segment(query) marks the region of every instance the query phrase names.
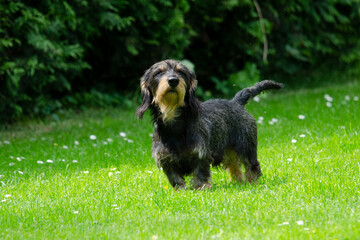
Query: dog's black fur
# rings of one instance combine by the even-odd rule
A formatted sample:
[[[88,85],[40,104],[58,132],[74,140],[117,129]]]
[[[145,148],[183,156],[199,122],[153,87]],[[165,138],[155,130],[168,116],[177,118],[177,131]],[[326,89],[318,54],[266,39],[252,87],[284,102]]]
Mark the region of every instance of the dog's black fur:
[[[242,182],[241,164],[245,166],[248,182],[256,182],[261,175],[261,171],[257,156],[257,128],[255,119],[245,110],[244,106],[253,97],[265,90],[283,88],[282,84],[267,80],[262,81],[253,86],[239,91],[232,100],[215,99],[204,102],[199,102],[195,96],[196,81],[194,73],[178,62],[173,60],[166,60],[151,66],[141,79],[141,84],[143,100],[142,104],[137,111],[137,116],[141,118],[146,110],[150,108],[153,118],[154,128],[152,152],[158,167],[162,168],[174,188],[185,188],[185,176],[193,173],[193,188],[200,189],[211,187],[211,180],[210,165],[215,166],[221,164],[230,171],[232,177]],[[160,63],[162,67],[161,74],[165,75],[169,72],[177,77],[183,78],[186,84],[186,93],[184,99],[184,104],[176,109],[177,115],[170,121],[163,121],[162,112],[153,99],[156,94],[157,87],[159,80],[157,74]],[[178,71],[180,67],[182,73]]]

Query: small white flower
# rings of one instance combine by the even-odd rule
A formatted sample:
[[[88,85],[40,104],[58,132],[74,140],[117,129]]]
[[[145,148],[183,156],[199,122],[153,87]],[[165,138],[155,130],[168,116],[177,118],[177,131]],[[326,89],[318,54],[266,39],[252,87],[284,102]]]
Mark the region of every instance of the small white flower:
[[[0,178],[3,178],[4,176],[5,175],[0,175]]]
[[[111,171],[115,171],[117,169],[115,168],[111,168]]]
[[[300,115],[297,117],[301,120],[304,120],[305,119],[305,115]]]
[[[105,141],[104,140],[103,144],[106,145],[109,143]]]
[[[351,97],[350,99],[350,96],[346,95],[345,98],[346,101],[350,101]]]
[[[288,158],[287,161],[291,162],[293,159],[292,158]]]
[[[15,158],[18,160],[16,161],[21,161],[21,158],[19,157]]]
[[[14,163],[9,163],[9,166],[14,166],[16,164]]]
[[[21,159],[25,159],[25,157],[21,157]]]
[[[271,125],[274,125],[274,122],[272,121],[267,122]]]
[[[271,121],[275,123],[279,122],[278,121],[278,119],[274,118],[273,117]]]
[[[291,141],[292,143],[296,143],[298,141],[296,139],[292,139]]]
[[[151,171],[145,171],[151,174],[154,172]]]
[[[359,97],[357,96],[356,96],[352,99],[355,101],[359,101]]]
[[[303,225],[304,223],[304,221],[302,220],[300,220],[298,221],[297,222],[298,225]]]
[[[18,171],[18,173],[22,175],[24,173],[22,171]]]
[[[260,100],[261,99],[257,96],[256,95],[253,99],[255,102],[259,102]]]
[[[151,133],[150,132],[149,137],[153,137],[153,133]]]
[[[75,211],[72,213],[77,214],[79,213],[79,211]]]
[[[300,137],[303,138],[305,137],[305,134],[301,134]]]
[[[329,94],[325,94],[324,97],[328,102],[332,102],[333,100],[333,99]]]
[[[284,222],[281,224],[285,225],[289,225],[289,222]]]
[[[97,137],[94,135],[90,135],[90,139],[92,140],[96,140]]]
[[[92,144],[93,147],[96,147],[98,145],[96,144]]]
[[[134,141],[130,139],[126,140],[130,143],[133,143]]]
[[[109,172],[108,175],[110,178],[113,174],[113,172]]]
[[[126,137],[126,133],[122,132],[120,132],[120,136],[122,137]]]
[[[108,143],[109,142],[112,142],[114,140],[111,138],[107,138]]]
[[[79,145],[79,141],[74,141],[75,146],[76,145]]]
[[[11,156],[9,157],[12,159],[15,157]]]
[[[264,117],[263,116],[259,116],[258,120],[261,121],[265,120],[264,119]]]
[[[71,161],[74,163],[78,163],[78,161],[76,160]]]
[[[45,162],[52,163],[53,163],[53,160],[49,159]]]
[[[120,174],[121,172],[120,171],[116,171],[115,174]]]
[[[10,141],[6,140],[4,140],[3,143],[6,144],[10,144]]]
[[[1,200],[1,202],[6,202],[6,199],[2,199],[4,200]]]
[[[43,161],[40,160],[36,162],[39,164],[43,164]]]
[[[117,204],[112,204],[114,205],[110,205],[113,207],[117,207]]]
[[[64,145],[63,146],[64,149],[68,149],[68,146]]]
[[[82,173],[87,174],[89,173],[89,171],[85,171]]]
[[[10,196],[12,195],[8,194],[4,196],[7,198],[12,197]]]
[[[326,105],[326,106],[330,108],[331,106],[332,108],[332,103],[331,102],[327,102]]]

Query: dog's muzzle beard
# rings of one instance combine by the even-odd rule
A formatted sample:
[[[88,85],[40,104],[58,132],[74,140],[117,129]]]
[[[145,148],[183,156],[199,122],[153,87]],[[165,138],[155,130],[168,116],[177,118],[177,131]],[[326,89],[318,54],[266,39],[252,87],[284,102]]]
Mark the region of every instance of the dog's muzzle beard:
[[[184,100],[186,92],[186,84],[183,78],[168,77],[163,77],[160,81],[155,94],[153,101],[158,106],[161,113],[161,117],[164,123],[172,122],[179,114],[178,108],[185,106]]]

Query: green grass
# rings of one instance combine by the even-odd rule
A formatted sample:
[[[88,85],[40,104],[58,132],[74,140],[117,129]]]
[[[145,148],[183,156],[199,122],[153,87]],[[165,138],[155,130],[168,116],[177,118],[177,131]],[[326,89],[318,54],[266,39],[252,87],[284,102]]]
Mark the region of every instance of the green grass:
[[[258,125],[258,154],[263,172],[258,185],[246,185],[229,183],[229,174],[219,169],[213,169],[213,189],[208,191],[174,191],[161,171],[157,169],[151,157],[151,138],[152,126],[148,114],[143,121],[136,121],[133,111],[112,109],[87,111],[81,114],[69,113],[59,122],[54,122],[18,124],[0,132],[0,239],[205,239],[360,239],[360,167],[359,163],[360,149],[360,101],[354,101],[355,96],[360,97],[360,83],[336,85],[309,90],[285,90],[272,94],[261,95],[260,102],[251,101],[247,108],[256,118],[264,117],[263,123]],[[326,106],[325,93],[334,98],[331,109]],[[120,131],[126,133],[128,141],[119,135]],[[279,120],[272,125],[268,123],[274,118]],[[98,138],[92,141],[89,135],[94,135]],[[298,115],[305,115],[305,120],[299,119]],[[345,101],[346,94],[350,97],[350,101]]]

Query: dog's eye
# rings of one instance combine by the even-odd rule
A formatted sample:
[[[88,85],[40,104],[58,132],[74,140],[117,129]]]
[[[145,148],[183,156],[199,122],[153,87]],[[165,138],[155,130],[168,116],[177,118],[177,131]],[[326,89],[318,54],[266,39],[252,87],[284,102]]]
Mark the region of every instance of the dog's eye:
[[[155,78],[162,74],[162,71],[160,70],[158,70],[154,72],[153,77]]]
[[[178,73],[183,77],[186,78],[187,76],[187,75],[186,71],[185,71],[181,69],[179,71],[178,69]]]

